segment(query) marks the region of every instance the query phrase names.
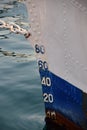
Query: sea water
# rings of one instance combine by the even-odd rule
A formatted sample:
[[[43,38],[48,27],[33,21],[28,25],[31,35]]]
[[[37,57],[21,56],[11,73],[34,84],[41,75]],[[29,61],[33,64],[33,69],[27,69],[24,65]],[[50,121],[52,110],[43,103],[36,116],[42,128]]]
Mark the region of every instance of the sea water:
[[[9,30],[4,28],[0,28],[0,130],[42,130],[44,125],[44,106],[42,96],[42,92],[40,80],[36,59],[34,54],[34,50],[29,42],[23,35],[10,32]],[[29,28],[29,25],[28,16],[25,4],[21,1],[15,0],[0,0],[0,19],[7,22],[13,22],[19,25],[24,28]]]

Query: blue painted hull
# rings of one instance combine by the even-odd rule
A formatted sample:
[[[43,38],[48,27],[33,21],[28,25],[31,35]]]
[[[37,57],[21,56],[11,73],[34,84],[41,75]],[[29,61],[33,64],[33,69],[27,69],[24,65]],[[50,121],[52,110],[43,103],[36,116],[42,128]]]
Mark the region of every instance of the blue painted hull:
[[[41,81],[43,80],[43,77],[50,77],[50,78],[52,82],[51,81],[51,86],[47,86],[46,84],[42,83],[43,96],[45,104],[45,107],[46,111],[52,111],[56,113],[58,113],[67,119],[71,122],[77,124],[75,125],[83,129],[84,130],[86,130],[87,128],[87,118],[85,112],[83,108],[84,103],[83,98],[84,93],[79,89],[75,86],[71,84],[63,79],[55,75],[49,71],[47,70],[40,69]],[[50,96],[47,96],[48,95]],[[56,114],[55,115],[56,117]]]

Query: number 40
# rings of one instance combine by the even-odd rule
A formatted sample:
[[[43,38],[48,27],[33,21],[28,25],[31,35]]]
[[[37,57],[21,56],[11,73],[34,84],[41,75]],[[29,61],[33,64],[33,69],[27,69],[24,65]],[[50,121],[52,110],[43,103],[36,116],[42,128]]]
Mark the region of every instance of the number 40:
[[[41,82],[43,86],[44,85],[47,86],[51,86],[51,79],[48,77],[43,77]]]

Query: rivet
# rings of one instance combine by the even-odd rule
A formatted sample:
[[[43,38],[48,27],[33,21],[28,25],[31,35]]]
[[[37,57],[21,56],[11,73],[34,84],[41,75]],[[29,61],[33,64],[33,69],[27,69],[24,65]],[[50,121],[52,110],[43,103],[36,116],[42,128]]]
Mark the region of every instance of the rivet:
[[[34,19],[32,17],[31,22],[34,22]]]
[[[66,7],[65,1],[64,3],[63,1],[63,6]]]
[[[64,48],[64,51],[67,52],[67,50],[68,49]],[[65,54],[65,56],[66,56],[66,55]]]
[[[66,19],[64,17],[64,22],[66,22]]]
[[[32,7],[35,8],[35,4],[32,4]]]
[[[72,56],[71,60],[72,58],[72,61],[74,61],[74,57]]]
[[[36,28],[33,28],[33,31],[36,32]]]
[[[39,23],[36,23],[36,26],[39,27]]]
[[[75,5],[79,5],[79,4],[76,0]]]
[[[32,9],[30,9],[30,13],[33,13]]]
[[[66,10],[63,11],[64,15],[66,14]]]
[[[68,70],[66,70],[66,74],[68,74]],[[68,79],[68,78],[67,77],[67,79]]]
[[[81,8],[83,6],[80,4],[79,3],[78,8]]]
[[[68,27],[64,26],[64,30],[68,29],[66,28]]]
[[[38,32],[39,36],[41,33],[42,32]]]
[[[34,16],[37,17],[37,14],[35,12]]]
[[[65,57],[66,60],[68,58],[66,54]]]
[[[29,0],[28,3],[31,4],[31,0]]]
[[[76,61],[76,64],[79,64],[79,61]]]
[[[68,57],[71,58],[71,56],[72,55],[68,54]]]
[[[37,42],[39,40],[38,37],[35,37],[35,41]]]
[[[67,37],[66,33],[64,33],[64,37]]]

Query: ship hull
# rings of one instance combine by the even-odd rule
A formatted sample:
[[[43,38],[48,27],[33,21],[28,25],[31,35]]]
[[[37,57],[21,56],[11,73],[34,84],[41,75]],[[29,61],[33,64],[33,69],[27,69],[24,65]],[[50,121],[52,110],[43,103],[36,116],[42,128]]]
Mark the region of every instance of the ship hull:
[[[53,115],[52,117],[51,114],[52,112],[53,114],[54,110],[53,111],[48,109],[46,109],[46,119],[45,117],[46,125],[48,130],[53,130],[55,127],[55,130],[59,130],[57,129],[62,130],[83,130],[81,127],[76,124],[65,117],[61,114],[57,112],[55,112],[56,114],[56,119]],[[48,114],[49,112],[50,114]]]
[[[87,0],[29,0],[27,7],[29,7],[29,17],[31,20],[31,29],[32,35],[29,39],[33,46],[36,53],[37,60],[39,68],[41,79],[42,88],[43,94],[43,98],[45,105],[46,115],[46,119],[50,119],[51,123],[49,124],[55,123],[54,122],[60,126],[60,125],[64,125],[68,130],[77,129],[87,130],[87,75],[87,57],[86,59],[87,51]],[[46,120],[47,125],[48,124],[48,120]],[[54,116],[49,116],[52,115]]]
[[[85,104],[86,104],[87,95],[86,93],[84,94],[82,90],[78,89],[79,88],[73,85],[61,78],[57,76],[51,72],[47,70],[43,71],[45,70],[40,69],[41,80],[42,82],[43,98],[45,103],[46,117],[47,121],[49,121],[49,120],[54,123],[60,125],[58,126],[64,127],[68,130],[74,130],[72,129],[81,130],[86,130],[87,128],[87,119],[86,112],[87,108]],[[46,83],[45,85],[45,81],[43,81],[43,77],[47,78],[48,76],[51,80],[51,84],[49,80],[47,85]]]

